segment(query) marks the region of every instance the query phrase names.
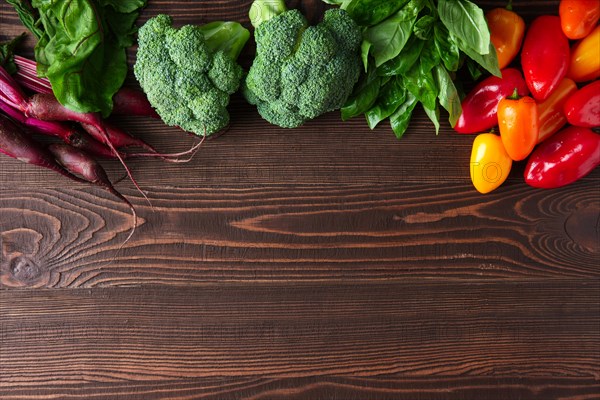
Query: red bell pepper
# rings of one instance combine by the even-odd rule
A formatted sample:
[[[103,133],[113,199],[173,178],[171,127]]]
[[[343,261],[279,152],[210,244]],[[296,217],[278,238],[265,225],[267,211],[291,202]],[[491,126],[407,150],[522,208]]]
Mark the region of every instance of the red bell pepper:
[[[564,112],[569,123],[576,126],[592,128],[595,127],[600,127],[600,81],[594,81],[580,89],[569,97],[565,103],[564,108]]]
[[[578,127],[568,127],[540,144],[531,155],[526,166],[524,174],[526,183],[534,187],[550,189],[564,186],[574,182],[589,174],[592,170],[600,164],[600,135],[594,133],[591,129]]]
[[[502,79],[492,75],[479,83],[465,98],[462,103],[462,113],[454,128],[458,133],[478,133],[486,131],[496,126],[498,122],[497,113],[498,105],[501,100],[512,95],[516,89],[519,96],[526,96],[530,93],[520,71],[513,68],[502,69]]]
[[[533,97],[540,102],[551,95],[558,85],[567,74],[570,62],[570,51],[569,42],[562,30],[560,18],[556,16],[545,15],[537,18],[533,21],[526,35],[522,49],[521,62],[525,79]]]

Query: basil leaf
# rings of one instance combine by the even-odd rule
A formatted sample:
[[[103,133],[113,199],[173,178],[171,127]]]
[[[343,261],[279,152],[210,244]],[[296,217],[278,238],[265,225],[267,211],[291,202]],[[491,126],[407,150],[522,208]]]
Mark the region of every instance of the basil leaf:
[[[368,75],[362,77],[353,93],[341,109],[342,120],[345,121],[349,119],[360,115],[368,111],[376,102],[382,86],[382,79],[375,74],[373,68]]]
[[[440,57],[435,47],[434,41],[426,41],[423,49],[420,56],[420,61],[422,70],[427,72],[432,70],[434,67],[440,63]]]
[[[38,25],[38,21],[39,17],[37,11],[33,8],[28,0],[7,0],[7,2],[13,6],[19,17],[24,26],[28,28],[32,34],[34,34],[38,39],[43,36],[44,32]]]
[[[436,83],[431,70],[427,70],[427,67],[422,63],[414,65],[404,78],[404,82],[406,89],[410,92],[426,107],[430,109],[434,109],[437,101],[438,93],[438,88],[436,87]]]
[[[466,64],[470,75],[473,81],[477,81],[482,77],[483,73],[480,66],[476,62],[471,59],[467,57],[466,60]]]
[[[424,6],[423,0],[412,0],[398,12],[384,21],[366,30],[363,37],[372,44],[371,53],[375,59],[377,67],[394,58],[400,53],[411,36],[414,24],[420,11]]]
[[[446,27],[451,33],[462,41],[471,49],[481,55],[487,55],[490,51],[490,32],[482,9],[468,0],[438,0],[438,11],[440,19]]]
[[[436,25],[434,28],[434,41],[437,52],[447,70],[455,72],[459,69],[460,63],[460,50],[454,38],[443,25]]]
[[[408,92],[405,101],[396,111],[390,118],[390,123],[393,131],[398,139],[402,137],[407,129],[411,119],[413,111],[418,101],[412,93]]]
[[[369,55],[372,44],[367,40],[363,40],[361,46],[361,56],[363,63],[365,72],[369,71],[368,70],[369,60]]]
[[[429,15],[425,15],[417,20],[413,28],[414,35],[418,38],[422,40],[430,40],[433,35],[433,30],[436,19]]]
[[[440,103],[449,114],[449,121],[452,127],[455,126],[462,112],[461,100],[457,89],[451,77],[446,69],[443,66],[439,65],[434,68],[434,72],[439,89],[438,98]]]
[[[436,135],[440,134],[439,133],[440,125],[439,118],[440,120],[440,112],[439,108],[436,103],[436,105],[431,109],[429,108],[424,105],[423,104],[423,108],[425,112],[434,125],[436,131]]]
[[[419,58],[423,49],[425,42],[419,39],[415,36],[411,36],[411,37],[399,55],[382,65],[377,69],[377,73],[381,76],[393,76],[406,74]]]
[[[367,111],[365,114],[366,119],[370,129],[374,129],[379,123],[393,114],[397,110],[399,106],[403,104],[406,99],[406,90],[403,85],[401,77],[396,77],[388,82],[382,89],[374,107]]]
[[[498,63],[497,55],[492,43],[490,43],[490,50],[487,55],[482,55],[477,52],[469,47],[462,41],[458,39],[457,43],[461,51],[462,51],[469,57],[478,64],[493,75],[498,77],[502,77],[502,75]]]
[[[400,9],[410,1],[408,0],[351,0],[346,7],[346,10],[355,21],[362,26],[370,26],[378,24],[389,17]]]

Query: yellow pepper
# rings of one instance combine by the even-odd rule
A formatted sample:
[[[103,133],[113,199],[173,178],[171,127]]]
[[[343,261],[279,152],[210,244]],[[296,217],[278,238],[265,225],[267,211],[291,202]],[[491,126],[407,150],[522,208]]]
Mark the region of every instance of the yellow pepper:
[[[597,26],[590,34],[575,45],[571,51],[571,57],[569,71],[567,76],[576,82],[584,82],[596,79],[600,76],[600,26]]]
[[[505,182],[510,172],[512,165],[512,161],[505,149],[500,136],[490,133],[484,133],[477,136],[474,141],[471,156],[470,172],[471,180],[474,186],[480,193],[485,194],[494,190]]]

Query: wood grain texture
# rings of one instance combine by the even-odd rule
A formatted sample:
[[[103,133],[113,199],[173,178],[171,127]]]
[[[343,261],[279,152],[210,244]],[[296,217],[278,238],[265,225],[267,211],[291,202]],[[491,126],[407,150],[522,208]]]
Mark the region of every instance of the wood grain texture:
[[[354,284],[208,284],[198,288],[181,288],[175,291],[163,286],[150,291],[143,288],[127,288],[36,291],[0,291],[0,303],[8,323],[3,324],[0,385],[7,390],[32,385],[64,385],[87,382],[166,381],[182,378],[279,376],[289,378],[316,375],[343,375],[362,377],[392,375],[397,378],[418,377],[566,377],[599,380],[600,308],[597,299],[600,289],[599,283],[564,280],[550,283],[427,283],[399,282]]]
[[[523,163],[515,163],[507,183],[490,195],[481,196],[471,187],[468,164],[473,136],[456,135],[444,121],[438,137],[423,111],[417,110],[405,138],[397,142],[386,123],[371,132],[361,117],[341,124],[338,113],[330,113],[292,131],[268,125],[238,94],[231,102],[232,123],[225,135],[205,143],[193,161],[185,165],[168,165],[156,160],[130,161],[133,173],[152,201],[151,209],[125,178],[119,163],[103,162],[111,178],[137,208],[141,225],[131,240],[118,252],[132,225],[128,208],[101,190],[68,182],[52,173],[1,156],[0,161],[0,399],[122,399],[299,400],[303,399],[444,400],[600,400],[600,168],[570,187],[547,192],[523,184]],[[246,14],[251,0],[151,1],[140,17],[141,23],[159,12],[173,15],[176,25],[227,19],[250,25]],[[122,116],[114,122],[166,152],[187,149],[195,139],[157,121]],[[556,13],[558,1],[514,1],[514,8],[529,22],[538,15]],[[24,31],[14,12],[4,1],[0,5],[0,41]],[[294,0],[287,3],[300,9],[316,22],[326,6],[319,0]],[[477,1],[485,10],[505,6],[505,1]],[[248,67],[255,47],[250,42],[240,60]],[[33,41],[29,37],[20,50],[31,56]]]
[[[549,192],[525,189],[519,185],[510,185],[501,192],[483,198],[464,185],[408,184],[397,186],[281,186],[243,189],[215,187],[149,191],[154,210],[145,205],[140,195],[130,191],[142,219],[138,232],[118,253],[118,248],[128,234],[131,222],[128,209],[114,199],[98,190],[36,190],[26,197],[19,191],[5,191],[0,195],[2,244],[1,281],[5,287],[84,287],[146,284],[193,285],[208,281],[286,281],[365,280],[415,277],[443,279],[598,278],[600,270],[599,217],[600,191],[590,191],[584,182],[563,189]]]

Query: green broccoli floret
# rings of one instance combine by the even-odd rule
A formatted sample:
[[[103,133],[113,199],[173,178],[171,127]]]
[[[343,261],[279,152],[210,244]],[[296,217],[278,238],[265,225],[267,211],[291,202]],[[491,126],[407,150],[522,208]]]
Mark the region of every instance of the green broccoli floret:
[[[173,28],[171,18],[166,15],[159,15],[147,21],[139,30],[137,58],[134,68],[135,75],[150,102],[166,124],[176,126],[199,135],[210,135],[226,127],[229,122],[229,114],[226,108],[229,102],[229,96],[238,90],[244,73],[236,61],[241,51],[249,38],[250,33],[237,22],[214,22],[201,26],[186,25],[179,29]]]
[[[361,32],[358,26],[344,10],[334,9],[326,11],[322,22],[316,26],[309,26],[305,17],[297,10],[287,10],[284,0],[254,0],[250,10],[250,18],[255,30],[257,54],[243,85],[243,92],[248,102],[256,106],[262,117],[271,123],[287,128],[298,127],[307,121],[325,113],[341,108],[349,96],[360,75],[361,63],[360,58]]]

